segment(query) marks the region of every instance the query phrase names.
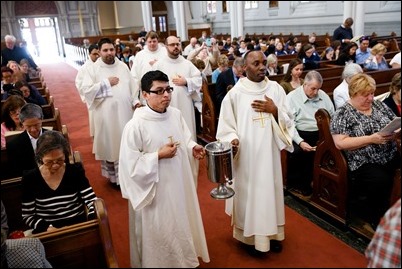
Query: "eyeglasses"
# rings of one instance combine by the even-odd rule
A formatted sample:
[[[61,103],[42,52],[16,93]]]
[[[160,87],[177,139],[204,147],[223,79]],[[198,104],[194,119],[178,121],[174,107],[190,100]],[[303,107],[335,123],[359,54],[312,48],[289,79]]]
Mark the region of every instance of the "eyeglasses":
[[[153,91],[150,90],[148,91],[145,92],[153,93],[159,95],[163,95],[165,92],[170,93],[173,91],[173,87],[167,87],[164,89],[160,89]]]
[[[20,114],[20,110],[12,110],[14,111],[10,111],[9,114],[12,116],[19,115]]]
[[[56,164],[61,166],[62,165],[64,164],[65,160],[65,158],[60,158],[60,159],[45,161],[42,163],[46,166],[50,168],[51,167]]]
[[[179,48],[180,44],[180,43],[172,43],[170,44],[167,45],[171,47],[178,46]]]

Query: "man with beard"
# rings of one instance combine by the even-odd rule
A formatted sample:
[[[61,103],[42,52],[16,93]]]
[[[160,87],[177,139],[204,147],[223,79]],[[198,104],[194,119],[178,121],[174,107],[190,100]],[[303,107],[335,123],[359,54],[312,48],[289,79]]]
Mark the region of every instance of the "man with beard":
[[[168,75],[170,84],[174,89],[171,99],[171,106],[179,109],[182,113],[186,123],[190,130],[193,140],[197,142],[196,131],[196,123],[194,106],[193,101],[202,101],[200,93],[202,85],[202,78],[201,73],[197,67],[193,63],[186,59],[181,54],[181,44],[179,39],[175,36],[170,36],[166,39],[167,55],[156,62],[153,66],[155,70],[159,70]],[[198,161],[194,160],[197,164],[192,165],[195,183],[197,182],[198,174]]]
[[[265,76],[267,62],[266,57],[262,51],[251,51],[244,55],[246,78],[241,78],[226,95],[222,102],[216,138],[221,141],[229,142],[233,145],[234,161],[233,167],[235,196],[226,200],[226,213],[232,216],[233,237],[245,244],[253,246],[252,251],[266,252],[271,251],[278,252],[282,250],[281,242],[285,237],[284,227],[285,223],[284,201],[281,165],[281,150],[285,149],[289,151],[293,150],[291,139],[294,131],[294,125],[291,111],[288,107],[286,101],[286,94],[283,88],[275,81],[271,81]]]
[[[138,96],[139,92],[139,88],[133,78],[127,65],[117,59],[115,55],[116,51],[112,41],[108,38],[102,38],[98,43],[100,58],[90,67],[85,69],[81,86],[82,93],[85,99],[88,109],[92,111],[93,121],[93,152],[97,160],[101,160],[102,175],[107,178],[113,183],[119,185],[118,174],[118,165],[121,135],[125,125],[132,117],[134,109],[139,106]]]

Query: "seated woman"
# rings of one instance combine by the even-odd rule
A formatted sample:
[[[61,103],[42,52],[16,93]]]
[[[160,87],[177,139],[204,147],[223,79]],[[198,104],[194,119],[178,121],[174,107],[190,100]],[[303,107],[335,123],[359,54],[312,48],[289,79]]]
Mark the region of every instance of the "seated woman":
[[[269,76],[276,75],[282,73],[278,67],[278,59],[276,55],[275,54],[271,54],[267,56],[267,65],[266,63],[267,69],[267,74],[265,75]]]
[[[308,43],[309,44],[304,45],[298,55],[298,56],[302,61],[304,65],[304,70],[312,70],[320,68],[320,57],[316,52],[314,46]]]
[[[218,66],[212,73],[211,81],[212,83],[216,83],[216,81],[220,73],[228,69],[229,65],[229,60],[228,58],[225,54],[221,54],[218,58],[217,64]]]
[[[356,51],[358,47],[357,43],[351,42],[343,49],[335,63],[338,65],[343,66],[344,66],[349,63],[356,63]]]
[[[331,125],[330,130],[336,147],[345,152],[349,170],[351,205],[350,203],[351,214],[361,218],[371,224],[374,230],[381,218],[390,206],[390,197],[395,170],[400,166],[400,155],[397,150],[396,136],[401,134],[385,134],[380,132],[390,121],[396,117],[390,108],[382,102],[374,99],[374,92],[376,88],[375,80],[370,76],[364,73],[360,73],[353,76],[349,82],[349,91],[350,99],[342,106],[337,110],[331,120]]]
[[[24,98],[27,103],[32,103],[36,104],[40,106],[45,105],[48,103],[45,99],[34,86],[24,81],[19,81],[15,83],[15,87],[16,89],[21,91]]]
[[[389,107],[390,107],[393,112],[399,117],[401,117],[401,73],[399,72],[394,75],[391,83],[390,88],[389,96],[383,100],[384,103]]]
[[[332,61],[334,57],[334,52],[335,52],[333,48],[330,46],[328,47],[324,50],[320,56],[321,57],[321,61]]]
[[[1,101],[2,100],[6,100],[10,94],[8,93],[12,90],[15,89],[14,80],[14,72],[11,68],[5,66],[1,67],[2,81]]]
[[[19,64],[21,73],[23,74],[23,77],[26,82],[30,82],[31,80],[30,74],[30,70],[32,69],[29,64],[29,61],[27,59],[23,58],[20,62]]]
[[[368,70],[385,70],[389,69],[389,66],[384,56],[387,51],[386,47],[382,44],[378,42],[371,50],[371,54],[368,58],[364,63],[364,67]]]
[[[37,141],[36,156],[38,167],[23,174],[22,179],[22,216],[25,223],[33,229],[32,234],[48,231],[96,218],[93,201],[97,198],[85,174],[84,168],[81,163],[70,164],[68,160],[70,149],[68,142],[60,132],[56,131],[47,131],[42,134]]]
[[[304,80],[299,77],[302,75],[303,71],[303,63],[301,59],[297,58],[296,59],[292,59],[289,64],[288,69],[280,84],[284,89],[287,94],[303,84]]]
[[[23,131],[24,127],[20,121],[19,116],[21,108],[26,104],[25,100],[21,96],[15,95],[10,95],[6,100],[2,106],[2,112],[1,135],[1,147],[2,149],[6,148],[6,140],[5,136],[7,132],[12,131]]]

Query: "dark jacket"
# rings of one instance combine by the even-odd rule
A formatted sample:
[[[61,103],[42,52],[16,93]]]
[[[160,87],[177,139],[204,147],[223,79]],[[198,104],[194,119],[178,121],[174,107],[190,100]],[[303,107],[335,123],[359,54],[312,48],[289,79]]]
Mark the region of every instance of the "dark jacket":
[[[9,141],[6,142],[6,146],[10,169],[12,169],[12,175],[16,177],[22,176],[24,170],[30,170],[38,166],[35,160],[35,153],[32,146],[29,135],[26,130],[20,134],[17,135]],[[42,133],[48,130],[43,128],[42,128]]]
[[[228,69],[220,73],[217,79],[215,89],[215,100],[213,100],[215,103],[215,111],[217,112],[217,116],[219,116],[220,109],[222,101],[225,96],[227,92],[227,89],[229,85],[234,86],[235,84],[234,74],[232,68],[228,68]]]

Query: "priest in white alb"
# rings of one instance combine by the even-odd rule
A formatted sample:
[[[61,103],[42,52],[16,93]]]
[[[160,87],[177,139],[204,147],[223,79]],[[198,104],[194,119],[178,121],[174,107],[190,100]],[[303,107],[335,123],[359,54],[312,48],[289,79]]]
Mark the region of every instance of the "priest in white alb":
[[[281,163],[281,150],[293,151],[292,140],[292,135],[294,131],[294,126],[292,114],[286,103],[286,94],[284,90],[277,82],[269,80],[266,76],[266,56],[260,51],[251,51],[245,55],[245,71],[248,77],[240,79],[224,98],[222,103],[218,125],[216,138],[222,141],[231,142],[234,150],[233,171],[234,177],[233,181],[235,193],[233,197],[226,200],[226,213],[232,216],[233,234],[234,238],[248,245],[252,246],[259,252],[275,251],[281,251],[281,242],[285,237],[284,227],[285,223],[284,200]]]

